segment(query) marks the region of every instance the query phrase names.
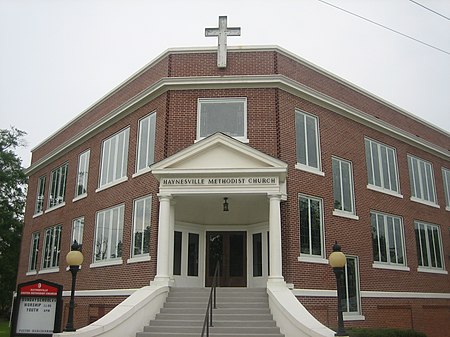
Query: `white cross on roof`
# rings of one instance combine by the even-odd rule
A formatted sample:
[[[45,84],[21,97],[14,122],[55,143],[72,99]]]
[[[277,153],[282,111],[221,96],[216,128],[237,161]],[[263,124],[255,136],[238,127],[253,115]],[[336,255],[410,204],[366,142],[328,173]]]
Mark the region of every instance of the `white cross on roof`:
[[[239,27],[227,27],[227,16],[219,16],[219,28],[205,28],[205,37],[218,36],[218,47],[217,66],[220,68],[225,68],[227,61],[227,36],[240,36],[241,28]]]

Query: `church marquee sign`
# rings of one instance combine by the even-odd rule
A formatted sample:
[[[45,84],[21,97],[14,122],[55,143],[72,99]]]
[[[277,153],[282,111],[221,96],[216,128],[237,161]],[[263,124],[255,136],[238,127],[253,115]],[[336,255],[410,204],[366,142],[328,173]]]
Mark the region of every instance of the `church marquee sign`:
[[[263,177],[256,176],[254,177],[180,177],[162,178],[160,182],[161,187],[183,187],[181,186],[191,187],[195,186],[200,187],[212,187],[221,186],[244,187],[279,186],[279,177],[269,177],[271,176]]]

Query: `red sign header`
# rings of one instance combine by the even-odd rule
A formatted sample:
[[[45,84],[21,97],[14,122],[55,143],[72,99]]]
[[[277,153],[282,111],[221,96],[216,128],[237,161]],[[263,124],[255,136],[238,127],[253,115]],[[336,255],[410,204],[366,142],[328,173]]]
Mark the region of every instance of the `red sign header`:
[[[58,288],[52,286],[44,283],[38,283],[28,285],[21,287],[19,292],[21,296],[31,296],[29,295],[36,296],[57,296],[58,294]]]

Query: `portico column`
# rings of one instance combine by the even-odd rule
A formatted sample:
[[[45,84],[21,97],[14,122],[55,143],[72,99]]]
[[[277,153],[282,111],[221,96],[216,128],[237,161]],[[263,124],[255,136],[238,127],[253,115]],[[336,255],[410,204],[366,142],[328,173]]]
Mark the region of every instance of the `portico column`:
[[[282,259],[281,236],[281,215],[280,208],[281,194],[272,194],[268,196],[270,201],[269,212],[269,235],[270,269],[270,273],[268,279],[268,283],[273,284],[277,284],[284,285],[284,279],[282,275]]]
[[[170,209],[174,206],[171,205],[172,195],[158,194],[160,204],[159,209],[158,239],[157,256],[157,273],[152,284],[165,285],[170,285],[170,275],[169,271],[170,263],[169,259],[170,257],[170,242],[171,216],[172,210]]]

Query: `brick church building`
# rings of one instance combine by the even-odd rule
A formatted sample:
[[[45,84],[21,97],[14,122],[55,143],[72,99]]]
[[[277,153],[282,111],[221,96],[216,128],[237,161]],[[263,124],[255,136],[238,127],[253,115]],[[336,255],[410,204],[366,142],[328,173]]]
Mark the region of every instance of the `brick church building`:
[[[139,289],[150,284],[172,287],[207,287],[210,283],[214,264],[219,255],[222,266],[220,286],[263,288],[273,285],[286,288],[319,322],[328,327],[336,327],[336,279],[327,261],[336,240],[346,255],[344,306],[344,320],[347,327],[391,327],[413,329],[427,333],[428,337],[442,337],[444,331],[450,331],[450,151],[450,134],[279,47],[269,46],[220,49],[214,48],[171,49],[166,51],[32,150],[32,164],[27,170],[29,188],[17,283],[43,279],[64,285],[66,318],[71,278],[64,258],[74,240],[81,244],[84,261],[77,276],[76,327],[83,327],[102,316]]]

